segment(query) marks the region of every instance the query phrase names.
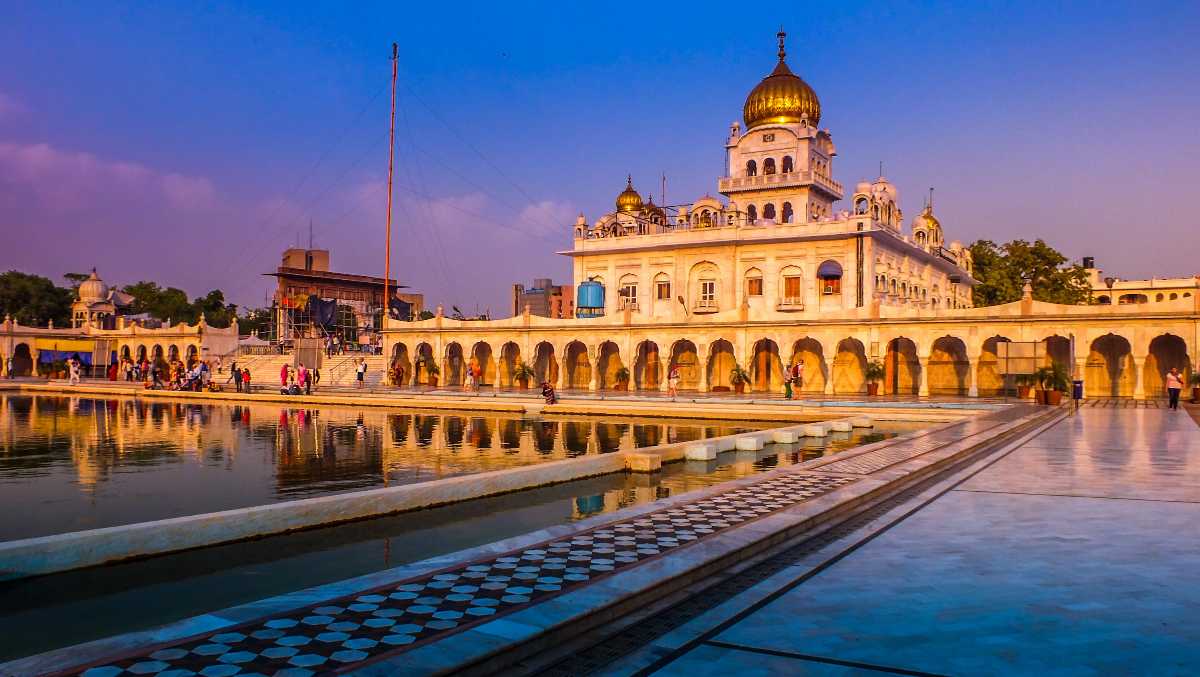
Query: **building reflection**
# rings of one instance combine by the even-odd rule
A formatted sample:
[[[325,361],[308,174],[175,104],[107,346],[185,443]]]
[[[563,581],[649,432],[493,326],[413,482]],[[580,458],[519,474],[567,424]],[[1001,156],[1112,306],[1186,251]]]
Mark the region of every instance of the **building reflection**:
[[[684,421],[649,419],[612,419],[522,418],[518,415],[372,409],[287,407],[276,404],[217,404],[151,401],[131,398],[50,397],[0,394],[0,478],[18,473],[29,478],[71,470],[78,485],[88,491],[117,472],[148,471],[155,467],[190,463],[233,470],[223,481],[236,483],[249,472],[269,472],[277,496],[291,498],[384,485],[392,485],[521,466],[541,462],[691,440],[749,429]],[[249,453],[251,457],[235,469],[236,459]]]

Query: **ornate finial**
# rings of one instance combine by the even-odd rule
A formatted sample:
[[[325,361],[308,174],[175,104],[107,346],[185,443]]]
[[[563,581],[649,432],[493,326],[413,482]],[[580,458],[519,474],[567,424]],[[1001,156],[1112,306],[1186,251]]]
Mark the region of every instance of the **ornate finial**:
[[[778,34],[777,32],[778,44],[778,55],[780,62],[784,61],[786,55],[785,46],[785,41],[786,33],[781,25]]]
[[[627,189],[632,189],[632,183],[631,174],[627,174]]]

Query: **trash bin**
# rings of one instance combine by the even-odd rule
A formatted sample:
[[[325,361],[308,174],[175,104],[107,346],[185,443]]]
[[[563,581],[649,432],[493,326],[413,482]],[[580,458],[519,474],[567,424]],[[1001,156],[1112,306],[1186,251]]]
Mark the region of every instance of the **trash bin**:
[[[1083,380],[1072,380],[1072,398],[1075,400],[1083,400]]]

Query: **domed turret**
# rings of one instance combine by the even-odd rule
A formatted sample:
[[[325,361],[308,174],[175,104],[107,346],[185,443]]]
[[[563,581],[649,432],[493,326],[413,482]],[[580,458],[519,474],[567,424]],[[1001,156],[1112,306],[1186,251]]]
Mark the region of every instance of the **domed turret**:
[[[648,196],[648,200],[644,206],[644,210],[647,218],[654,222],[658,223],[665,222],[666,215],[663,209],[654,203],[652,195]]]
[[[791,72],[785,61],[784,39],[786,34],[781,30],[779,34],[779,61],[774,70],[752,90],[745,101],[743,115],[747,129],[763,124],[776,123],[782,124],[803,122],[814,127],[819,124],[821,111],[819,100],[814,90],[803,80]]]
[[[640,211],[644,205],[640,195],[632,186],[631,175],[627,177],[627,186],[618,196],[616,200],[616,208],[618,212],[632,213]]]
[[[79,285],[78,293],[79,300],[88,303],[92,303],[107,300],[109,294],[109,290],[106,284],[98,277],[96,269],[93,268],[90,276]]]

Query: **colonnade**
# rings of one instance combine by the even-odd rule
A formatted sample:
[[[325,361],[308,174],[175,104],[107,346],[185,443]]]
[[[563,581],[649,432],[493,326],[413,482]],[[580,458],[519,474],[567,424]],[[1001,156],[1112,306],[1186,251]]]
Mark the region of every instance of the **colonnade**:
[[[613,337],[539,337],[533,332],[497,332],[487,335],[441,333],[430,336],[390,335],[389,347],[392,363],[402,365],[405,385],[423,385],[431,382],[426,364],[437,364],[441,386],[461,386],[469,366],[477,369],[479,387],[505,389],[518,386],[514,373],[522,363],[532,369],[531,387],[546,380],[561,390],[603,390],[666,391],[668,370],[673,366],[679,370],[681,390],[717,392],[734,389],[730,376],[736,367],[749,373],[748,392],[782,392],[784,376],[793,364],[803,363],[802,393],[831,395],[865,393],[868,362],[879,362],[884,370],[880,391],[885,394],[982,396],[1001,394],[1004,385],[998,345],[1007,341],[1039,342],[1038,363],[1062,363],[1070,374],[1085,381],[1085,396],[1152,397],[1163,395],[1163,375],[1173,366],[1190,375],[1194,367],[1197,337],[1184,331],[1176,333],[1135,329],[1081,328],[1073,337],[1052,328],[1008,327],[991,334],[985,326],[943,333],[923,327],[912,332],[901,327],[879,327],[845,333],[788,331],[758,332],[743,326],[726,333],[707,331],[681,335],[652,330],[615,332]]]

